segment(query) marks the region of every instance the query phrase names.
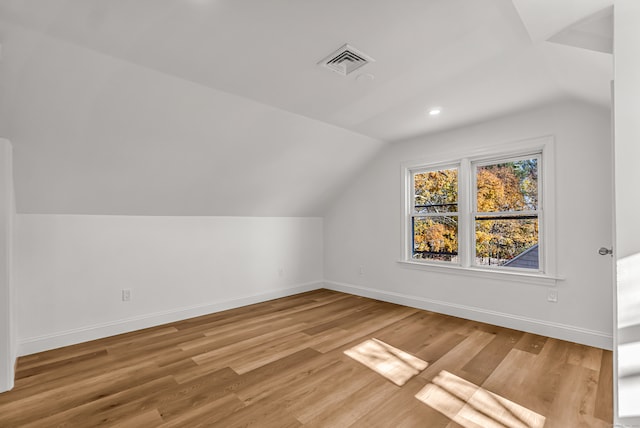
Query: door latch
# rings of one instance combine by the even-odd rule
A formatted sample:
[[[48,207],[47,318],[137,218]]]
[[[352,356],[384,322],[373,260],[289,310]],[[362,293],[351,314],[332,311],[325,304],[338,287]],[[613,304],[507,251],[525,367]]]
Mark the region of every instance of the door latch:
[[[604,256],[605,255],[611,255],[613,254],[613,250],[612,248],[610,249],[605,247],[601,247],[598,251],[599,254]]]

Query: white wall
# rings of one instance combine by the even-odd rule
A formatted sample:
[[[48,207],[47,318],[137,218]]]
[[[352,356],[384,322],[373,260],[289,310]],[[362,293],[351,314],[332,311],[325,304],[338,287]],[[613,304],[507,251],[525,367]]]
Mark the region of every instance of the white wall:
[[[616,238],[618,323],[616,356],[617,368],[617,387],[616,414],[617,422],[640,427],[640,350],[640,221],[640,199],[637,195],[640,182],[640,126],[639,122],[640,102],[640,31],[638,24],[640,20],[640,3],[636,0],[616,0],[614,12],[615,25],[614,44],[615,66],[615,170],[616,196]]]
[[[17,349],[16,344],[13,300],[12,265],[12,241],[13,229],[12,225],[15,211],[14,204],[12,174],[12,147],[9,141],[0,138],[0,392],[13,388],[14,374],[14,367]]]
[[[612,259],[597,254],[598,247],[611,245],[611,143],[609,111],[577,102],[565,101],[460,129],[390,145],[348,187],[325,216],[325,278],[327,287],[483,321],[607,348],[612,347]],[[547,287],[535,284],[517,283],[510,280],[489,280],[455,274],[427,272],[397,263],[401,256],[401,162],[435,159],[439,153],[492,146],[545,135],[554,135],[556,146],[556,185],[557,274],[566,279],[557,282],[558,303],[547,303]]]
[[[99,216],[18,214],[16,221],[15,274],[19,346],[21,355],[239,306],[322,287],[323,252],[322,247],[323,227],[322,218],[194,217]],[[121,289],[131,289],[131,302],[121,301]]]
[[[319,216],[325,201],[337,192],[356,166],[365,164],[382,145],[381,141],[215,89],[87,49],[53,37],[3,22],[0,16],[0,34],[11,34],[3,42],[3,60],[0,81],[0,134],[10,139],[14,145],[15,184],[18,212],[39,214],[194,215],[220,216]]]

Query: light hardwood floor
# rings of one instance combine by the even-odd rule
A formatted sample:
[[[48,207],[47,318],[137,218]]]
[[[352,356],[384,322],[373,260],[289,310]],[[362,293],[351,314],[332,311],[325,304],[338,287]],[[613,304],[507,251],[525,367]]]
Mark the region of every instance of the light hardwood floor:
[[[612,427],[612,355],[609,351],[327,290],[320,290],[272,301],[19,358],[15,389],[0,395],[0,427],[197,427],[201,426],[238,427],[476,427],[527,427],[527,411],[543,417],[545,428]],[[347,356],[343,351],[373,337],[428,362],[427,368],[400,387]],[[429,400],[415,398],[420,391],[428,391]]]

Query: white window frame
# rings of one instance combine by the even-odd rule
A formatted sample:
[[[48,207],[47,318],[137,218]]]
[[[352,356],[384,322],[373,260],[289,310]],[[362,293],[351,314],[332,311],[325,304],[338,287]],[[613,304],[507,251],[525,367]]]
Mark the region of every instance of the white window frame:
[[[473,161],[469,172],[472,183],[471,187],[472,209],[471,216],[469,220],[474,226],[476,218],[485,215],[491,215],[497,217],[510,216],[515,214],[518,215],[536,214],[538,221],[538,243],[539,265],[538,269],[517,268],[502,266],[478,266],[475,262],[475,254],[471,256],[471,265],[480,269],[504,270],[506,271],[545,274],[545,261],[544,257],[545,249],[544,235],[545,219],[543,214],[544,192],[544,164],[541,151],[535,151],[530,153],[524,153],[517,156],[495,157]],[[536,210],[522,211],[477,212],[477,168],[479,167],[534,158],[538,160],[538,207]],[[471,249],[475,248],[475,243],[476,235],[474,229],[471,234]]]
[[[513,280],[529,283],[554,286],[559,278],[556,271],[555,232],[555,176],[555,144],[552,135],[465,152],[445,153],[426,161],[406,162],[402,164],[402,249],[400,263],[408,267],[431,271],[507,280]],[[476,175],[476,166],[497,163],[534,156],[539,158],[538,181],[539,197],[537,210],[539,226],[539,270],[496,266],[487,267],[475,265],[475,226],[476,204],[475,197]],[[411,220],[413,216],[413,173],[450,168],[458,167],[458,263],[413,259]]]
[[[459,189],[460,163],[453,163],[455,164],[434,165],[428,168],[420,168],[410,169],[409,174],[410,174],[409,179],[410,180],[409,189],[410,206],[409,211],[409,226],[407,230],[410,247],[408,250],[412,255],[413,251],[413,232],[412,227],[414,218],[434,218],[439,217],[454,216],[458,218],[458,259],[460,259],[460,194],[458,189],[458,199],[457,203],[458,207],[456,212],[434,213],[429,213],[415,214],[413,208],[415,207],[414,180],[415,174],[425,173],[429,172],[454,169],[458,170],[458,187]],[[460,262],[456,263],[436,260],[427,260],[431,263],[446,265],[460,265]]]

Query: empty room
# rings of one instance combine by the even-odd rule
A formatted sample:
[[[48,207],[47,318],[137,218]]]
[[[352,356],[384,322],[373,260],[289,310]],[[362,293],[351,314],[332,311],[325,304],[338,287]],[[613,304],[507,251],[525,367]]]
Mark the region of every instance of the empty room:
[[[332,427],[525,428],[640,427],[640,168],[640,1],[619,0],[0,0],[0,427]]]

